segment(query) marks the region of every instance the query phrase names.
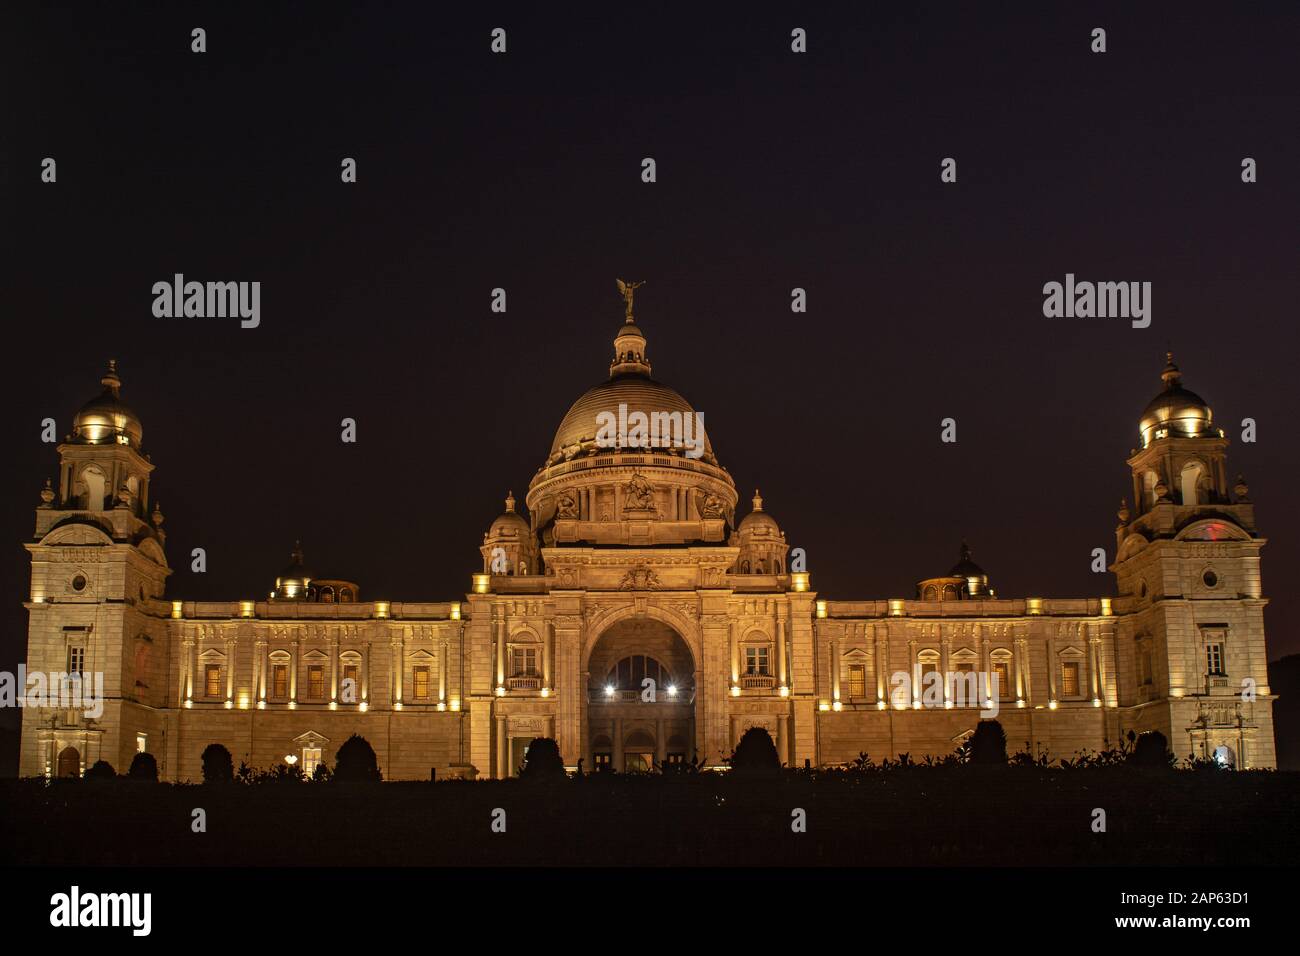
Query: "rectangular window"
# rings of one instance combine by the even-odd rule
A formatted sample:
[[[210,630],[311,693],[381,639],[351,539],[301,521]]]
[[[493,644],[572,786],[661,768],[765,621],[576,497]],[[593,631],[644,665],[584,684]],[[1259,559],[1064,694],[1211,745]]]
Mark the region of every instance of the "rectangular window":
[[[753,676],[770,676],[769,661],[769,648],[765,646],[750,646],[745,649],[746,665],[746,675]]]
[[[340,691],[343,703],[356,703],[360,698],[359,668],[354,664],[348,664],[343,666],[343,683]]]
[[[84,674],[85,658],[85,648],[80,646],[68,647],[68,661],[67,672],[70,676],[75,675],[79,676]]]
[[[512,672],[510,676],[515,677],[530,677],[537,676],[537,649],[532,647],[516,647],[511,650]]]
[[[280,663],[273,666],[272,696],[277,699],[284,699],[288,697],[288,666]]]
[[[430,681],[430,672],[428,666],[416,666],[413,675],[414,698],[418,700],[427,700],[429,697]]]
[[[1062,667],[1062,697],[1077,697],[1080,693],[1080,664],[1076,662],[1063,662]]]
[[[1138,658],[1139,680],[1142,685],[1151,685],[1153,682],[1153,672],[1151,651],[1144,647],[1139,649]]]
[[[992,665],[992,674],[996,678],[997,688],[997,693],[1000,698],[1010,697],[1012,690],[1009,661],[995,661]]]
[[[205,696],[209,698],[218,698],[222,696],[221,687],[221,666],[216,664],[207,664],[205,667]]]
[[[1209,675],[1216,676],[1222,676],[1226,673],[1224,669],[1224,661],[1223,644],[1216,642],[1206,644],[1207,670]]]
[[[143,753],[147,751],[147,736],[144,734],[137,734],[136,739],[136,753]]]
[[[318,747],[304,747],[302,753],[302,764],[304,774],[309,777],[313,775],[316,769],[321,764],[321,749]]]
[[[862,664],[850,664],[848,670],[848,694],[851,699],[866,697],[866,666]]]
[[[324,670],[322,665],[313,665],[308,667],[308,689],[310,698],[314,700],[319,700],[323,699],[325,695],[324,682]]]

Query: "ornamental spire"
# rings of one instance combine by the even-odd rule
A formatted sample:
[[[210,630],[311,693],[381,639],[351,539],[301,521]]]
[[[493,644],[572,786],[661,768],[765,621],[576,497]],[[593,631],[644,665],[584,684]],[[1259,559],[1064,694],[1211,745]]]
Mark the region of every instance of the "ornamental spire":
[[[617,278],[616,283],[625,304],[625,320],[614,340],[615,355],[610,367],[610,377],[628,374],[650,376],[651,366],[645,356],[646,350],[646,339],[634,321],[633,310],[633,298],[635,290],[646,283],[642,282],[631,283]]]

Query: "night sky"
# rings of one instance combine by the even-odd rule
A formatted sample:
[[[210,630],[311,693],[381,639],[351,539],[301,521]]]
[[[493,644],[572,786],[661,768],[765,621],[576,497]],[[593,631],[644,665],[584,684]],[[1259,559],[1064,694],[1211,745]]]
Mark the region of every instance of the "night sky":
[[[622,311],[614,277],[646,281],[636,305],[656,373],[702,412],[717,455],[737,481],[744,513],[756,485],[793,546],[806,548],[814,589],[830,599],[913,597],[915,581],[953,565],[964,536],[1001,597],[1113,595],[1113,579],[1088,570],[1094,546],[1114,557],[1115,508],[1132,487],[1125,462],[1169,349],[1230,436],[1229,474],[1245,473],[1263,534],[1270,659],[1299,650],[1296,382],[1300,231],[1300,17],[1294,4],[1228,6],[1065,4],[1013,15],[996,5],[863,4],[813,11],[655,4],[578,14],[560,6],[340,10],[316,3],[173,11],[173,5],[27,5],[8,14],[0,44],[0,191],[8,456],[3,472],[0,669],[12,669],[25,644],[29,541],[40,488],[58,460],[39,432],[48,415],[65,435],[76,407],[97,394],[106,358],[118,358],[124,400],[142,416],[173,567],[169,597],[221,600],[264,598],[298,537],[316,574],[357,579],[364,599],[453,600],[468,590],[483,535],[511,488],[521,501],[569,404],[605,377]],[[261,328],[244,331],[235,319],[154,318],[151,286],[179,272],[195,280],[262,282]],[[1093,281],[1151,281],[1154,321],[1043,318],[1042,285],[1070,273]],[[790,289],[807,288],[809,313],[791,314]],[[808,54],[789,52],[793,27],[808,29]],[[958,443],[940,443],[940,419],[958,420]],[[340,183],[342,157],[357,158],[358,183]],[[190,573],[191,548],[207,549],[208,573]],[[508,54],[488,50],[494,26],[507,29]],[[957,158],[958,183],[940,183],[942,158]],[[357,419],[359,442],[340,442],[341,418]],[[1246,416],[1259,422],[1256,445],[1238,441]],[[189,52],[194,26],[206,28],[208,53]],[[39,181],[43,157],[57,159],[57,184]],[[1089,52],[1095,26],[1107,29],[1108,53]],[[1240,181],[1245,156],[1258,160],[1258,183]],[[496,286],[509,294],[504,316],[488,309]],[[645,156],[656,158],[658,182],[640,181]]]

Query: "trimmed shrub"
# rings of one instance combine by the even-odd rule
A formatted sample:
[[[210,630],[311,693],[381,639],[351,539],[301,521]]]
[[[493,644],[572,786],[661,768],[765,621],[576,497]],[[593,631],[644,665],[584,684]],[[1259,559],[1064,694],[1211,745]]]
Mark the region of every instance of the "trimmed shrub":
[[[332,780],[347,782],[377,782],[383,779],[377,765],[377,759],[373,748],[366,739],[354,733],[341,745],[336,754]]]
[[[216,784],[229,783],[233,781],[233,762],[230,752],[222,744],[212,743],[205,748],[202,754],[202,771],[204,784]]]
[[[1008,760],[1005,731],[997,720],[981,720],[977,725],[973,734],[968,743],[968,753],[970,764],[1007,766]]]
[[[138,752],[133,756],[127,775],[130,779],[156,783],[158,779],[158,770],[156,760],[152,755],[146,752]]]
[[[1129,762],[1136,766],[1143,767],[1169,767],[1173,765],[1174,758],[1169,748],[1167,739],[1160,731],[1149,731],[1138,736],[1132,753],[1129,758]]]
[[[731,770],[744,773],[773,774],[779,772],[781,765],[774,743],[766,729],[758,727],[751,727],[743,735],[730,759]]]
[[[110,763],[104,760],[98,760],[85,772],[85,780],[108,780],[116,778],[116,772]]]
[[[525,760],[520,772],[520,778],[530,780],[543,780],[566,779],[566,773],[557,742],[553,738],[539,737],[532,740],[527,749]]]

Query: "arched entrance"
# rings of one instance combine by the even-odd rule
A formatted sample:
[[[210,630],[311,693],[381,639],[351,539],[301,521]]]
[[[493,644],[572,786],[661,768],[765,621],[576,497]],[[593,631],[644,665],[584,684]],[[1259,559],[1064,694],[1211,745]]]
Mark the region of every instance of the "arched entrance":
[[[1219,765],[1229,769],[1234,769],[1236,762],[1236,756],[1232,748],[1226,745],[1219,745],[1214,751],[1213,757]]]
[[[75,778],[80,776],[80,768],[81,764],[79,752],[75,747],[68,746],[59,753],[57,761],[56,776],[62,778],[68,777]]]
[[[594,644],[588,657],[587,718],[584,743],[587,768],[624,772],[646,772],[661,764],[695,759],[695,660],[686,642],[677,631],[663,621],[648,617],[626,618],[611,625]]]

